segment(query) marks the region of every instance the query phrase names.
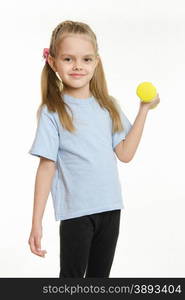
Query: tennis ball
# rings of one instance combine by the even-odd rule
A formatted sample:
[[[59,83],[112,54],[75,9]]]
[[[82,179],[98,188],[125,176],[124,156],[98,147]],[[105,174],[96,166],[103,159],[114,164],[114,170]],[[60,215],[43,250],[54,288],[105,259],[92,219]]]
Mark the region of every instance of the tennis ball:
[[[139,84],[136,91],[137,96],[143,101],[145,102],[149,102],[157,96],[157,91],[155,87],[152,83],[148,82],[144,82],[140,84]]]
[[[157,91],[154,85],[150,82],[141,82],[143,83],[139,84],[136,90],[136,93],[138,97],[139,97],[142,102],[149,102],[157,96]],[[152,108],[154,108],[158,105],[156,105]]]

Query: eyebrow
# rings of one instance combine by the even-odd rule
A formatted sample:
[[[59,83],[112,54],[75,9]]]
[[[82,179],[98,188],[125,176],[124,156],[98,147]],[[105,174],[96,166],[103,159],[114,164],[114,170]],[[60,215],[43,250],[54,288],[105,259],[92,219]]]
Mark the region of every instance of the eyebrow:
[[[67,53],[65,53],[60,56],[68,56],[66,55],[74,57],[74,55]],[[94,54],[90,54],[92,53],[84,55],[84,57],[87,56],[94,56]]]

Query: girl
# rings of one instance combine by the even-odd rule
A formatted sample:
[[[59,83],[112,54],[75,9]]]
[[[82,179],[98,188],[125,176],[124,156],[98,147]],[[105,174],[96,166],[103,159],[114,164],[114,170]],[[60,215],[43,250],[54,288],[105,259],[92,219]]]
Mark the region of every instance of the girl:
[[[141,137],[148,110],[159,103],[159,96],[149,103],[140,103],[139,112],[133,125],[129,121],[116,100],[108,92],[101,59],[98,50],[96,36],[89,26],[85,23],[68,20],[59,24],[52,32],[49,49],[44,49],[45,64],[42,73],[41,82],[42,102],[37,112],[38,123],[34,141],[29,153],[41,158],[36,174],[32,226],[29,241],[30,249],[35,254],[45,258],[46,251],[41,249],[42,227],[42,219],[48,196],[51,189],[55,217],[56,221],[60,221],[59,231],[60,241],[60,277],[109,277],[118,238],[121,212],[124,207],[122,200],[121,188],[118,173],[116,156],[120,161],[125,163],[130,162],[135,153]]]

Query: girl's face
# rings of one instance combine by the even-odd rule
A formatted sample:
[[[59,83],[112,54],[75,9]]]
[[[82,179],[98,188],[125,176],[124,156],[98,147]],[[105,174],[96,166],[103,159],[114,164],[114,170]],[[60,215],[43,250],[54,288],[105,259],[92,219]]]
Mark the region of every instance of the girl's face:
[[[80,90],[84,89],[89,88],[89,83],[92,77],[93,77],[94,71],[98,63],[98,55],[96,58],[95,54],[94,49],[90,40],[88,36],[84,34],[64,34],[58,50],[57,56],[54,61],[55,71],[57,71],[64,84],[64,92],[66,84],[66,90],[75,89],[80,89]],[[80,74],[83,76],[72,76],[72,74]]]

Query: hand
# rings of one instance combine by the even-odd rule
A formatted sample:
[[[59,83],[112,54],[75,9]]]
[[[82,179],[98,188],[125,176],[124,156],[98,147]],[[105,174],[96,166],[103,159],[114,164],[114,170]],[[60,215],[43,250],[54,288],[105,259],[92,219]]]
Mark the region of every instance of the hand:
[[[157,94],[157,95],[152,101],[148,102],[146,102],[140,101],[140,108],[142,107],[143,109],[143,107],[149,110],[150,109],[151,109],[158,105],[160,101],[159,94]]]
[[[30,246],[31,252],[39,256],[44,257],[47,252],[46,250],[41,250],[41,246],[42,230],[42,226],[40,225],[36,225],[38,226],[32,226],[32,228],[28,242]]]

